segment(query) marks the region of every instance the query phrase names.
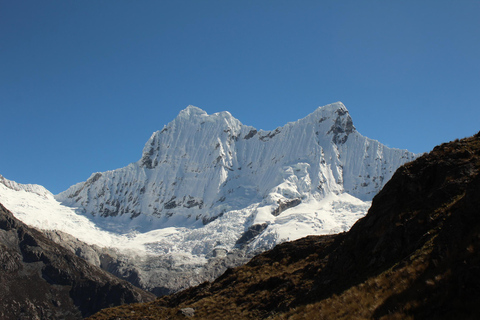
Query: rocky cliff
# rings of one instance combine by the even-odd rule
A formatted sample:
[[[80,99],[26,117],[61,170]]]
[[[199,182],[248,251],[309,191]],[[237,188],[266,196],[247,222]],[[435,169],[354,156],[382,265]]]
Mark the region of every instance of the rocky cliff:
[[[84,260],[47,238],[40,232],[27,226],[18,220],[0,203],[0,319],[80,319],[106,307],[129,303],[151,301],[155,296],[134,287],[126,281],[121,280],[102,270],[89,264]]]

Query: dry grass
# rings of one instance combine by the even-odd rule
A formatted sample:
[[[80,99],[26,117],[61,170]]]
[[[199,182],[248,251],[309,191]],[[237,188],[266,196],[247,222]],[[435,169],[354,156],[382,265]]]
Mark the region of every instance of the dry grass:
[[[377,309],[383,305],[386,300],[394,295],[399,294],[410,288],[415,281],[424,273],[428,265],[427,261],[433,248],[433,243],[434,237],[428,243],[405,261],[402,262],[403,266],[397,264],[382,273],[348,289],[339,294],[335,294],[328,298],[315,303],[297,307],[282,315],[273,317],[271,319],[280,320],[291,319],[289,320],[310,319],[372,319]],[[412,319],[409,315],[409,311],[419,305],[417,301],[411,301],[400,310],[389,310],[388,315],[379,318],[398,319]]]
[[[480,319],[480,134],[474,137],[453,142],[436,147],[433,152],[407,165],[396,173],[390,182],[375,199],[368,215],[362,219],[347,233],[329,236],[309,237],[281,245],[252,259],[247,265],[228,271],[217,280],[149,303],[104,310],[90,319],[184,319],[179,309],[189,307],[195,309],[195,319],[256,319],[265,318],[278,320],[293,319],[449,319],[453,318]]]

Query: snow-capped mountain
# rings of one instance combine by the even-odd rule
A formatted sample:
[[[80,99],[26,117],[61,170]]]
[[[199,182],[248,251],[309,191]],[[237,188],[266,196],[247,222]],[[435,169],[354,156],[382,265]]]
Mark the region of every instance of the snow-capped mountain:
[[[242,124],[228,112],[211,114],[190,105],[161,130],[154,133],[146,144],[140,160],[120,169],[94,174],[86,181],[75,185],[55,197],[42,186],[17,184],[0,176],[0,201],[22,221],[40,229],[63,231],[91,245],[114,248],[113,258],[109,257],[105,268],[134,282],[145,289],[159,293],[167,293],[213,279],[227,268],[240,264],[257,253],[271,248],[281,242],[298,239],[307,235],[331,234],[346,231],[367,212],[372,198],[390,178],[399,166],[414,159],[415,155],[405,150],[391,149],[358,133],[344,104],[334,103],[317,109],[307,117],[270,131],[259,130]],[[87,250],[89,259],[104,265],[105,253],[95,254],[97,249],[86,249],[85,245],[70,240],[68,247],[80,252]]]
[[[95,218],[89,215],[79,214],[77,209],[60,204],[47,189],[37,185],[24,185],[6,179],[0,176],[0,203],[4,205],[20,220],[29,225],[44,231],[45,235],[89,262],[156,294],[166,294],[207,281],[213,280],[224,272],[226,268],[238,266],[248,261],[254,254],[273,247],[277,243],[300,238],[309,234],[330,234],[348,230],[353,223],[365,214],[370,205],[347,194],[331,195],[320,201],[311,200],[289,209],[267,221],[264,217],[271,216],[269,212],[264,212],[263,221],[259,204],[255,204],[243,209],[230,211],[208,224],[199,228],[173,227],[162,228],[142,233],[135,231],[126,233],[107,231],[122,228],[114,228],[120,222],[113,218]]]
[[[92,244],[109,247],[115,246],[121,248],[131,248],[132,244],[122,245],[122,237],[116,234],[102,230],[85,216],[77,214],[74,209],[60,204],[49,191],[42,186],[33,184],[21,184],[7,179],[0,175],[0,202],[15,215],[16,218],[29,225],[44,230],[59,230],[73,235],[77,238],[87,243]]]
[[[319,108],[303,119],[289,123],[272,131],[262,131],[242,124],[227,111],[209,115],[198,107],[189,106],[160,131],[154,133],[144,147],[143,154],[139,161],[117,170],[93,174],[86,182],[80,183],[57,195],[56,199],[67,205],[82,208],[86,213],[106,217],[123,217],[133,221],[143,215],[142,223],[131,223],[145,228],[144,217],[151,217],[148,229],[169,226],[205,224],[229,211],[242,209],[258,202],[273,215],[277,215],[284,209],[312,199],[320,200],[331,194],[347,193],[362,200],[370,201],[400,165],[415,158],[413,154],[405,150],[391,149],[358,133],[345,106],[339,102]]]
[[[29,194],[33,194],[39,196],[44,199],[53,198],[53,194],[44,187],[39,185],[33,184],[21,184],[14,181],[9,180],[0,175],[0,186],[2,186],[8,189],[15,191],[23,191]]]

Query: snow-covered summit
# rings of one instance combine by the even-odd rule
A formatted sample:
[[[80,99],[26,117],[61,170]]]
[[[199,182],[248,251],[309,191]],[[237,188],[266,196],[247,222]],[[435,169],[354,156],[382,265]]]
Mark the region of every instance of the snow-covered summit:
[[[45,188],[43,186],[35,184],[21,184],[14,181],[9,180],[0,175],[0,184],[9,189],[16,191],[23,191],[36,194],[44,198],[53,198],[53,194]]]
[[[189,106],[161,130],[153,133],[145,146],[140,160],[120,169],[92,175],[86,182],[77,184],[55,197],[64,204],[82,208],[86,213],[98,216],[137,219],[139,223],[148,216],[149,227],[205,224],[231,210],[238,210],[256,203],[269,207],[272,213],[277,212],[283,207],[301,203],[311,198],[319,200],[332,193],[337,194],[346,193],[363,200],[371,200],[398,167],[402,164],[413,159],[415,155],[405,150],[391,149],[358,133],[346,108],[340,101],[317,109],[306,117],[271,131],[258,130],[243,124],[226,111],[209,115],[200,108]]]
[[[207,112],[202,109],[195,106],[189,105],[184,109],[180,111],[177,117],[173,120],[171,124],[176,123],[182,122],[199,123],[209,121],[209,122],[220,121],[224,120],[228,122],[229,121],[237,121],[228,111],[218,112],[208,116]]]
[[[262,206],[258,203],[239,210],[231,210],[204,226],[196,228],[182,226],[161,228],[145,232],[132,231],[124,234],[120,226],[131,219],[120,219],[116,217],[96,217],[82,214],[73,208],[61,204],[52,197],[45,197],[30,191],[28,187],[10,181],[6,184],[14,184],[19,188],[11,189],[0,183],[0,203],[4,205],[19,219],[31,226],[44,230],[53,240],[98,266],[102,266],[111,272],[124,277],[147,290],[161,289],[163,293],[178,290],[213,279],[223,273],[227,267],[234,267],[244,263],[255,254],[270,248],[281,242],[298,239],[310,234],[330,234],[348,230],[353,223],[365,214],[370,205],[345,193],[338,195],[331,194],[320,201],[310,199],[293,207],[283,206],[284,211],[271,214],[269,206]],[[148,216],[142,215],[131,221],[147,220]],[[107,249],[90,248],[82,242]]]
[[[389,179],[399,166],[416,156],[405,150],[392,149],[359,134],[348,111],[341,102],[318,108],[304,118],[269,131],[259,130],[243,124],[226,111],[209,115],[198,107],[189,106],[161,130],[154,132],[145,145],[140,160],[122,168],[110,171],[94,173],[86,180],[53,197],[44,187],[18,184],[0,177],[0,201],[25,223],[43,229],[64,231],[87,243],[119,249],[139,271],[139,279],[147,289],[157,286],[177,290],[206,280],[225,271],[216,265],[216,252],[221,251],[238,263],[279,243],[311,235],[331,234],[346,231],[367,212],[372,198]],[[172,269],[176,272],[172,283]]]

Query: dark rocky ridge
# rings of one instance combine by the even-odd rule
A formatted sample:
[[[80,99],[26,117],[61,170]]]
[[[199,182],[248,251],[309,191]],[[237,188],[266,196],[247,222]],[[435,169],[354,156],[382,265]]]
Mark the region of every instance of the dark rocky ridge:
[[[135,287],[92,265],[44,236],[41,232],[29,227],[15,218],[7,209],[0,204],[0,319],[79,319],[92,314],[103,308],[128,303],[152,301],[154,296]]]
[[[118,317],[135,319],[152,318],[182,318],[186,309],[194,313],[194,318],[207,319],[239,318],[250,319],[264,318],[279,319],[415,319],[479,319],[480,312],[480,133],[472,137],[437,146],[433,151],[400,168],[373,201],[372,206],[367,215],[356,223],[349,232],[330,236],[313,236],[280,245],[256,257],[244,266],[228,270],[215,281],[168,296],[147,304],[126,306],[104,310],[91,319],[114,319]]]

